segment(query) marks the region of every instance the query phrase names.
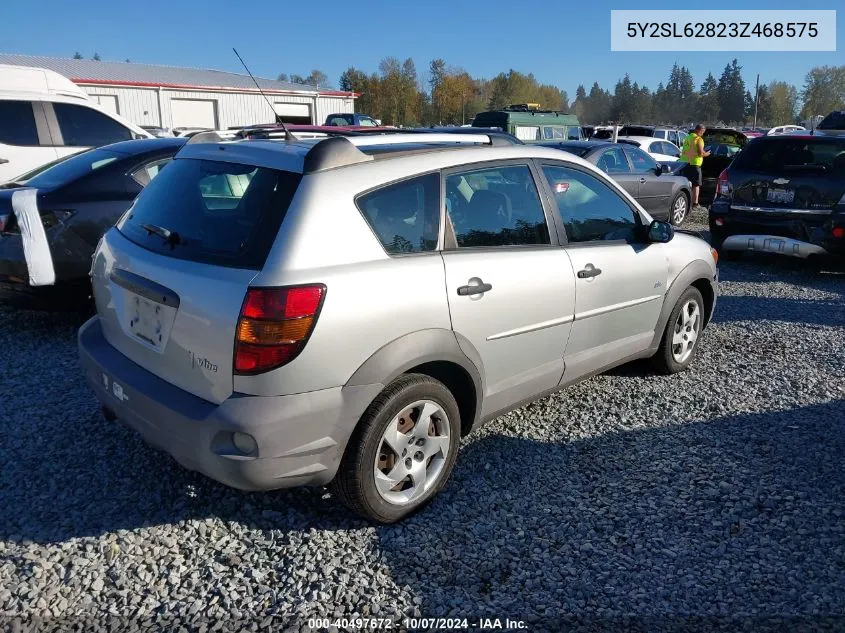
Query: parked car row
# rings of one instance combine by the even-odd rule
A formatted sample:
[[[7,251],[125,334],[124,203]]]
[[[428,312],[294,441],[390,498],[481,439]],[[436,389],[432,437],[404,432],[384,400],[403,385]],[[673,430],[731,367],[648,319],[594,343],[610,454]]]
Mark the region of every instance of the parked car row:
[[[509,133],[528,114],[539,129],[564,125],[562,119],[514,109],[507,112],[508,132],[475,127],[399,131],[375,126],[256,126],[179,138],[135,140],[84,151],[24,175],[0,189],[0,281],[20,288],[45,252],[59,282],[90,278],[96,313],[79,331],[79,352],[85,374],[108,419],[119,419],[185,466],[238,489],[257,490],[327,484],[351,509],[376,522],[395,522],[426,504],[445,485],[454,466],[461,437],[510,409],[632,359],[649,358],[661,373],[682,372],[692,362],[716,304],[718,252],[698,237],[675,229],[689,209],[690,184],[634,144],[558,139],[528,143]],[[845,252],[845,139],[832,135],[773,135],[750,140],[737,131],[714,129],[704,138],[708,147],[741,147],[732,155],[707,157],[715,169],[723,158],[710,216],[713,244],[727,254],[742,250],[767,250],[801,257]],[[35,201],[38,223],[20,200]]]

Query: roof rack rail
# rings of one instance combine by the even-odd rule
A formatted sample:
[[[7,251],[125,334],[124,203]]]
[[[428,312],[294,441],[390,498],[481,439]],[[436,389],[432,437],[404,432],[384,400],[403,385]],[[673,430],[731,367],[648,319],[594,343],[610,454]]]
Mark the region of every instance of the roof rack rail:
[[[317,142],[304,157],[303,173],[311,173],[374,160],[374,156],[364,153],[359,147],[413,144],[452,145],[468,145],[511,146],[509,142],[499,136],[481,134],[419,133],[408,132],[400,134],[341,136],[330,137]]]

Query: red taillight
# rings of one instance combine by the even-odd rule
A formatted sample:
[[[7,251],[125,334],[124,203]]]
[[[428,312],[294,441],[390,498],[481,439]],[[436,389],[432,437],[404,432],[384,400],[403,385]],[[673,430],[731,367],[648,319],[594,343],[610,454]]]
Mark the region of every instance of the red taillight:
[[[291,361],[301,352],[314,327],[326,290],[324,284],[282,288],[252,288],[247,291],[236,330],[234,365],[235,374],[257,374],[277,368]]]
[[[719,174],[717,181],[716,192],[716,197],[729,197],[731,192],[730,189],[730,184],[728,174],[728,170],[726,169]]]
[[[833,237],[837,239],[841,239],[845,238],[845,228],[841,227],[837,227],[833,228],[832,233]]]

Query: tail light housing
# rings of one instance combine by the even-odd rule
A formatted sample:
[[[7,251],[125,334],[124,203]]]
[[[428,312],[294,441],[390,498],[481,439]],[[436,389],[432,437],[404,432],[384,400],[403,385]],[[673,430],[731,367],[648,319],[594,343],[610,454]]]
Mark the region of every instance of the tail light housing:
[[[724,169],[719,175],[717,180],[716,189],[716,197],[729,197],[731,194],[731,189],[729,179],[728,170]]]
[[[314,328],[326,294],[326,286],[320,284],[276,288],[249,288],[242,306],[236,329],[234,360],[234,374],[239,375],[255,375],[275,369],[292,361],[303,349]]]

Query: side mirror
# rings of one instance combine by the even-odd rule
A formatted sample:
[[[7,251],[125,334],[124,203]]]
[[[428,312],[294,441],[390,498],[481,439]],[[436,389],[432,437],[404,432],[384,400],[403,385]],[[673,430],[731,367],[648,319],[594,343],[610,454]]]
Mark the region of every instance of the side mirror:
[[[664,163],[660,165],[660,174],[667,174],[671,172],[670,166]]]
[[[648,229],[648,241],[654,243],[666,243],[672,240],[674,236],[674,227],[668,222],[664,222],[656,220],[653,220]]]

